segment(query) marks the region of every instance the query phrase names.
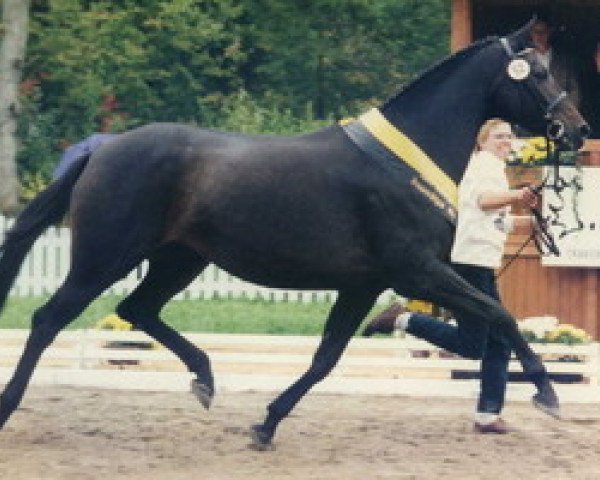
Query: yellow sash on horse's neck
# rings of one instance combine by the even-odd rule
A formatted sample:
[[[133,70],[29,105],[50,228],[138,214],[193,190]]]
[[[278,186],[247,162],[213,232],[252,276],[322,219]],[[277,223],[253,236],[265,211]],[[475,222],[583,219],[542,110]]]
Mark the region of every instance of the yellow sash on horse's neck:
[[[388,121],[377,108],[373,108],[359,117],[358,120],[368,132],[400,159],[420,174],[423,179],[433,187],[445,198],[448,203],[456,209],[458,204],[458,188],[455,182],[442,170],[433,161],[421,148]]]

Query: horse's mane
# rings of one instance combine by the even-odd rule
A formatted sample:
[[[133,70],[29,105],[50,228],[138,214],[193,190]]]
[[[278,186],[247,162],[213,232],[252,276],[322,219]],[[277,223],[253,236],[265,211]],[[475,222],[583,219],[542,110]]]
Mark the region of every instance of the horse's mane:
[[[493,43],[498,41],[498,36],[489,36],[474,42],[467,47],[441,59],[425,70],[416,78],[402,87],[392,96],[385,101],[383,105],[384,109],[386,107],[398,97],[413,88],[424,79],[434,73],[439,73],[440,68],[449,66],[471,55],[477,51],[488,46]]]

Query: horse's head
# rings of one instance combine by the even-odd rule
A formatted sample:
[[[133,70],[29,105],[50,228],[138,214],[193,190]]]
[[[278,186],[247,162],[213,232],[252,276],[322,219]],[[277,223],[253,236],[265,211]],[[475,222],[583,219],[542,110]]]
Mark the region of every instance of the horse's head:
[[[545,134],[563,148],[575,150],[580,148],[590,132],[590,128],[568,98],[566,93],[558,85],[545,67],[539,62],[531,46],[530,31],[536,19],[534,19],[514,33],[500,39],[506,60],[503,68],[494,84],[492,95],[494,114],[519,125],[534,133]]]

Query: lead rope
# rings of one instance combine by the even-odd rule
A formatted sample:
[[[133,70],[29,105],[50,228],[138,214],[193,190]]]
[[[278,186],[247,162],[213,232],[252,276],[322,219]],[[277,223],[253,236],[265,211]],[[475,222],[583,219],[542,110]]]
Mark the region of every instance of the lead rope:
[[[496,274],[496,278],[499,278],[508,268],[520,255],[529,243],[535,238],[536,234],[535,230],[533,230],[529,237],[499,270]]]
[[[553,236],[547,228],[547,221],[543,216],[539,208],[531,207],[530,211],[534,219],[532,227],[532,232],[519,248],[500,269],[495,276],[499,278],[507,269],[521,254],[528,244],[533,240],[537,250],[542,256],[551,253],[556,256],[561,255]],[[554,186],[558,185],[559,171],[559,152],[557,148],[552,150],[551,142],[546,135],[546,146],[547,158],[551,159],[553,165],[554,179]],[[548,184],[549,172],[537,187],[530,187],[535,194],[541,197],[541,192]],[[546,246],[547,252],[543,249],[542,245]]]

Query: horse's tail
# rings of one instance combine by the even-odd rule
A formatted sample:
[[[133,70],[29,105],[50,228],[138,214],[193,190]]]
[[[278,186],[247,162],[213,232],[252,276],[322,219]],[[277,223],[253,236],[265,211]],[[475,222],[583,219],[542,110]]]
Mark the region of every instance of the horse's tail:
[[[66,172],[52,183],[32,200],[18,217],[14,225],[6,235],[4,242],[0,247],[0,312],[3,307],[9,291],[12,286],[26,255],[36,240],[46,228],[62,219],[68,209],[72,190],[88,161],[91,155],[85,155],[76,159]]]

